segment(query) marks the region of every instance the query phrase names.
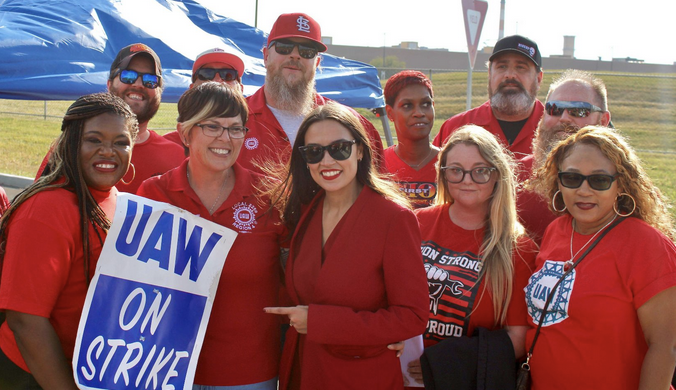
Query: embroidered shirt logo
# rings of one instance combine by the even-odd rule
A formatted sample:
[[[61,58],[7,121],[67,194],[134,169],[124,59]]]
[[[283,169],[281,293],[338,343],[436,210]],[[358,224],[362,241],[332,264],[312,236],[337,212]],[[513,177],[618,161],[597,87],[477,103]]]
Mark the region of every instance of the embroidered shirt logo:
[[[244,145],[248,150],[253,150],[258,148],[259,142],[256,137],[250,137],[245,140]]]
[[[539,323],[545,303],[554,286],[564,273],[563,268],[564,262],[547,260],[541,269],[530,277],[528,285],[524,288],[528,312],[535,324]],[[556,290],[548,307],[542,326],[549,326],[562,322],[569,316],[568,312],[569,306],[577,271],[574,269],[559,285]]]
[[[298,31],[303,32],[310,33],[310,29],[309,20],[303,17],[304,16],[299,16],[296,22],[297,22]]]
[[[239,202],[233,206],[233,215],[234,221],[233,226],[241,231],[249,231],[253,230],[256,226],[257,222],[256,217],[258,210],[254,205],[247,203],[243,202]]]

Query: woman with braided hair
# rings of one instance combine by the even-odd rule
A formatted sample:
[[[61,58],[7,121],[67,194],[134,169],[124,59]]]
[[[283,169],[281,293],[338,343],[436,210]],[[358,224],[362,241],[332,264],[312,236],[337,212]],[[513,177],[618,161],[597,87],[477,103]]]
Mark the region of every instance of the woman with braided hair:
[[[23,389],[76,388],[70,368],[77,329],[89,282],[92,276],[115,209],[117,191],[115,185],[129,169],[133,143],[139,127],[135,116],[124,100],[107,93],[82,96],[69,107],[62,122],[62,132],[56,141],[47,168],[39,179],[18,196],[0,221],[0,309],[6,312],[6,321],[0,328],[0,388]]]

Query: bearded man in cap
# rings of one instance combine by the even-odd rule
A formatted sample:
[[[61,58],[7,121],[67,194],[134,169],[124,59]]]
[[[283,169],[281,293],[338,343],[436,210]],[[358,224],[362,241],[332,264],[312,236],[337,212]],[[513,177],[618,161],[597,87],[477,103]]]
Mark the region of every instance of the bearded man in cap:
[[[306,114],[310,112],[314,107],[326,104],[330,100],[319,95],[315,89],[315,74],[321,60],[319,53],[327,51],[327,46],[321,40],[321,32],[319,24],[308,15],[301,13],[281,14],[273,26],[263,51],[266,74],[265,84],[255,93],[247,98],[249,109],[249,118],[246,125],[249,129],[237,162],[247,168],[258,172],[262,171],[261,167],[269,163],[284,162],[288,160],[297,131]],[[382,161],[382,142],[379,134],[372,124],[362,116],[357,114],[367,131],[377,155],[373,158],[378,162]]]
[[[167,140],[148,128],[148,124],[157,112],[160,105],[163,86],[162,69],[160,60],[156,53],[146,45],[139,42],[125,47],[119,51],[111,66],[107,86],[109,92],[123,99],[136,115],[139,126],[139,131],[134,144],[130,168],[120,182],[116,183],[116,188],[122,192],[135,193],[143,181],[150,177],[160,175],[178,166],[185,158],[183,148],[175,143]],[[36,179],[42,175],[51,153],[51,149],[40,166]]]
[[[541,55],[536,43],[529,39],[518,35],[502,38],[497,42],[488,63],[488,90],[489,100],[481,106],[456,115],[445,122],[432,143],[440,148],[446,139],[457,129],[467,124],[479,125],[495,135],[507,149],[513,152],[518,159],[531,154],[532,141],[537,124],[545,108],[537,98],[543,75],[541,68]]]

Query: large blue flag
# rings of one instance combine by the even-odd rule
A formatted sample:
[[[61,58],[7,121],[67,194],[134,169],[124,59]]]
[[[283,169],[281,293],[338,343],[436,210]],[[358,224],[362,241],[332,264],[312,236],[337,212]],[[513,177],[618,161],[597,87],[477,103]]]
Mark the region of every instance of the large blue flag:
[[[211,48],[228,46],[245,54],[246,73],[243,78],[246,95],[251,94],[264,83],[265,71],[261,50],[267,41],[267,34],[253,27],[215,13],[194,0],[69,0],[55,1],[33,0],[0,0],[0,99],[73,100],[82,95],[105,90],[110,66],[118,51],[127,45],[138,42],[148,44],[158,55],[162,63],[166,88],[163,94],[163,101],[175,102],[189,86],[192,64],[198,54]],[[321,70],[317,72],[317,89],[320,94],[352,107],[373,108],[385,106],[382,91],[376,69],[370,65],[322,53]]]

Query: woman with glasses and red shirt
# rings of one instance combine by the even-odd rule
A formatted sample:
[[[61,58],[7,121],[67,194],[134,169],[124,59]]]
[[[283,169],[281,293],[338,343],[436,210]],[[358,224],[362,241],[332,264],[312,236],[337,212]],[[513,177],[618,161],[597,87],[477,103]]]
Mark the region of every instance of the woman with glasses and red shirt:
[[[543,313],[542,325],[529,362],[532,374],[532,389],[668,389],[674,372],[676,341],[676,231],[666,200],[647,175],[634,151],[616,131],[604,127],[588,126],[559,143],[550,153],[544,165],[535,172],[534,189],[551,201],[551,209],[561,216],[549,225],[543,239],[534,272],[525,291],[530,325],[526,346],[530,349]],[[575,263],[598,237],[602,237],[596,246],[574,267]],[[552,295],[553,285],[570,269],[568,273]],[[544,306],[551,293],[552,299],[545,311]]]
[[[422,234],[422,250],[429,289],[428,327],[422,338],[426,349],[445,340],[449,343],[463,342],[460,338],[473,337],[478,327],[494,330],[505,329],[502,339],[507,346],[507,359],[493,362],[508,368],[513,375],[515,361],[525,354],[524,345],[527,323],[523,289],[532,271],[537,248],[527,236],[516,215],[514,160],[494,135],[476,125],[467,125],[455,131],[442,147],[439,157],[438,184],[439,191],[433,206],[416,210]],[[438,368],[453,375],[476,376],[477,362],[456,354],[457,359],[467,365],[452,365],[446,361]],[[408,366],[409,375],[422,384],[422,373],[419,361],[414,361]]]
[[[291,326],[287,333],[280,372],[280,389],[403,389],[403,382],[397,353],[387,349],[389,344],[421,334],[427,320],[427,290],[419,246],[420,240],[418,224],[405,199],[391,183],[382,179],[373,164],[373,152],[367,136],[357,117],[348,108],[332,103],[314,109],[301,124],[286,173],[281,184],[272,191],[272,199],[282,211],[284,222],[293,233],[286,269],[286,288],[295,307],[267,307],[268,313],[288,316]]]
[[[246,102],[239,91],[221,83],[209,82],[192,88],[183,94],[178,103],[178,131],[189,152],[189,157],[178,167],[161,176],[146,180],[138,190],[139,195],[174,205],[239,233],[225,261],[196,369],[194,390],[235,387],[244,390],[272,390],[277,388],[280,348],[280,319],[265,314],[262,308],[277,305],[281,288],[280,244],[286,231],[275,213],[264,215],[270,206],[256,194],[262,176],[242,167],[236,162],[248,130],[245,126],[248,112]]]

